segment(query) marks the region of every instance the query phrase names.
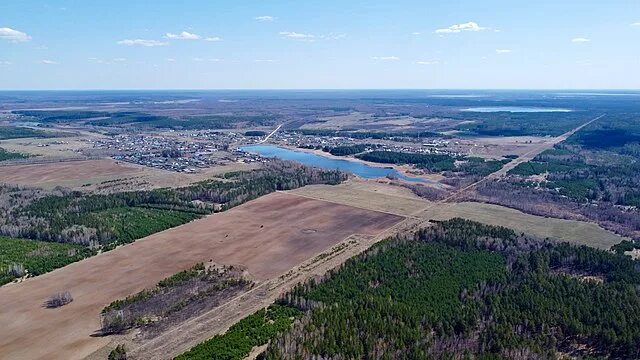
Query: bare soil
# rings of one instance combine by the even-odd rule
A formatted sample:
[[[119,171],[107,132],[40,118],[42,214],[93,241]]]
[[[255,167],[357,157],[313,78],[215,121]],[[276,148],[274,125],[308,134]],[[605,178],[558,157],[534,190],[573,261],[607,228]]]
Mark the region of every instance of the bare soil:
[[[140,175],[144,173],[144,169],[108,159],[102,160],[72,161],[40,164],[16,165],[0,167],[0,183],[50,187],[81,184],[88,183],[122,177],[126,177]]]
[[[99,160],[63,161],[47,163],[0,166],[0,183],[28,186],[35,186],[50,189],[60,186],[80,190],[102,193],[137,190],[146,190],[161,187],[180,187],[221,175],[227,172],[252,170],[260,166],[256,163],[236,163],[204,169],[200,172],[188,174],[162,170],[110,159],[97,159]]]
[[[95,336],[100,327],[99,316],[101,309],[112,301],[153,286],[160,280],[200,262],[213,261],[217,263],[246,266],[255,280],[267,282],[331,247],[354,233],[372,237],[395,225],[403,219],[399,216],[355,208],[283,193],[273,193],[223,213],[216,214],[148,237],[130,244],[26,281],[21,283],[0,287],[0,353],[3,359],[82,359],[110,343],[110,338]],[[58,309],[47,309],[42,304],[52,293],[69,290],[75,300],[71,303]]]

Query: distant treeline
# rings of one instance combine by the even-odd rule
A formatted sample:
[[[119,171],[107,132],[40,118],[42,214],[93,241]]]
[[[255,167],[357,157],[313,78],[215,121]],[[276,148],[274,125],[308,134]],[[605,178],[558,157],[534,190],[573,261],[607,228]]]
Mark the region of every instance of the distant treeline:
[[[542,112],[522,113],[498,112],[494,113],[465,113],[461,119],[467,121],[456,128],[471,135],[496,136],[558,136],[581,125],[589,120],[597,116],[596,113],[584,112],[574,112],[558,113],[552,112],[546,113]]]
[[[0,147],[0,161],[10,160],[17,159],[21,159],[28,158],[30,155],[22,153],[16,152],[12,152]]]
[[[438,154],[426,154],[410,153],[390,151],[373,151],[358,155],[357,158],[367,161],[390,164],[411,164],[416,166],[433,172],[437,172],[455,169],[455,157],[450,155]]]
[[[349,145],[333,147],[324,147],[322,150],[336,156],[345,156],[358,154],[363,152],[369,149],[374,149],[379,146],[375,144],[356,144],[354,145]]]
[[[0,140],[16,139],[23,138],[46,138],[60,136],[64,136],[67,134],[61,133],[47,132],[24,127],[0,126]]]
[[[34,118],[37,121],[43,123],[60,123],[86,120],[88,125],[109,127],[126,125],[131,126],[149,128],[160,128],[180,130],[231,129],[241,125],[250,126],[272,125],[278,119],[272,115],[212,115],[192,116],[176,118],[167,116],[155,115],[138,112],[112,112],[67,110],[63,111],[57,110],[17,110],[12,113]]]
[[[298,129],[293,131],[304,135],[319,136],[326,136],[347,137],[355,139],[378,139],[401,138],[442,138],[447,136],[434,132],[425,131],[413,132],[369,132],[363,131],[341,130],[330,130],[308,129]]]

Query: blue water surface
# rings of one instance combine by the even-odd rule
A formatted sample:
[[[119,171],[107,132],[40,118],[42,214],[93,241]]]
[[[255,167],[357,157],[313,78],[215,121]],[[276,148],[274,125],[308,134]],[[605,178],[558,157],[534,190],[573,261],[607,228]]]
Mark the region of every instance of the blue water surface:
[[[297,161],[305,165],[326,169],[339,170],[352,173],[360,177],[369,179],[376,178],[382,178],[391,175],[396,178],[411,182],[430,183],[437,183],[431,180],[415,177],[406,176],[392,168],[370,166],[362,162],[347,160],[330,158],[307,152],[293,150],[271,145],[249,145],[238,148],[246,152],[258,154],[265,157],[276,157],[285,160]]]

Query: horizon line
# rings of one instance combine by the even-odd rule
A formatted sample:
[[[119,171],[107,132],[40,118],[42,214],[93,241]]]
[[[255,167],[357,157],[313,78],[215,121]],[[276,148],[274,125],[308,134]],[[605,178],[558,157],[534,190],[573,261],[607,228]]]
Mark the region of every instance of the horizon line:
[[[640,92],[640,88],[88,88],[84,89],[80,88],[34,88],[32,89],[0,89],[0,92],[17,92],[56,91],[60,92],[69,91],[75,91],[79,92],[84,91],[90,92],[91,91],[589,91],[617,91]]]

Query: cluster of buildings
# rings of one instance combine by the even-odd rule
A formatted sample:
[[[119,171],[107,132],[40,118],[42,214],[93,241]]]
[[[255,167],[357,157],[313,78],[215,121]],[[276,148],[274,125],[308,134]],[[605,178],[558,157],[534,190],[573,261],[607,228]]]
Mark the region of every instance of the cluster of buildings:
[[[228,152],[230,144],[240,140],[236,134],[227,135],[221,134],[210,134],[194,133],[183,136],[141,135],[123,134],[112,137],[92,140],[94,149],[99,149],[111,154],[113,159],[166,170],[185,173],[196,172],[200,169],[218,165],[224,165],[232,162],[245,161],[244,157],[250,156],[242,153]],[[253,162],[255,159],[245,159]]]
[[[424,143],[417,142],[407,143],[388,140],[372,139],[355,139],[347,137],[337,136],[303,135],[305,134],[290,132],[278,132],[270,139],[277,143],[294,147],[312,149],[321,149],[326,147],[330,148],[342,146],[347,146],[359,144],[377,144],[379,150],[414,153],[435,154],[453,154],[447,148],[451,141],[447,139],[434,139]]]

